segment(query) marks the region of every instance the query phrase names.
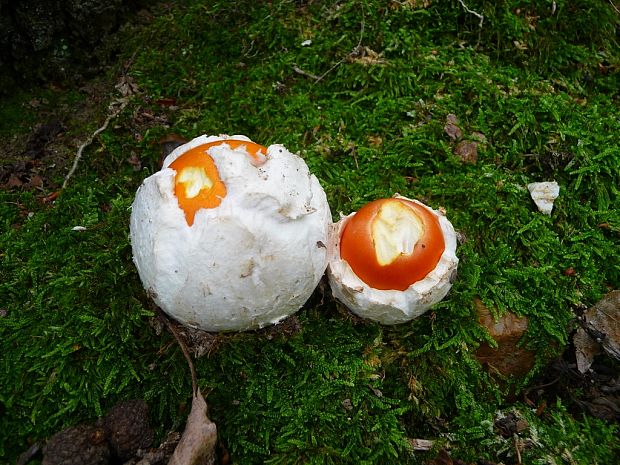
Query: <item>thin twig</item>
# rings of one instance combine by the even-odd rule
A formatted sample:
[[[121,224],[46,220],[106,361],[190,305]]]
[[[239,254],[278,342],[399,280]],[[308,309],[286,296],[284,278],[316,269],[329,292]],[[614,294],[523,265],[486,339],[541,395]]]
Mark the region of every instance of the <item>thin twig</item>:
[[[316,80],[320,79],[320,77],[314,74],[308,72],[300,68],[296,65],[293,68],[294,72],[298,74],[303,76],[308,77],[316,81]]]
[[[520,448],[521,448],[520,441],[519,437],[515,434],[514,437],[514,445],[517,457],[517,465],[522,465],[522,460]]]
[[[300,68],[295,64],[293,68],[294,72],[303,76],[313,79],[315,82],[315,84],[319,82],[327,76],[331,72],[339,66],[349,58],[358,52],[361,46],[364,34],[365,23],[362,19],[361,25],[360,36],[357,45],[353,49],[353,50],[346,55],[338,62],[320,76],[310,73]]]
[[[422,439],[409,439],[409,443],[410,443],[414,451],[428,451],[432,449],[434,445],[434,441],[430,440]]]
[[[72,177],[76,170],[85,148],[92,144],[96,136],[105,130],[109,124],[111,120],[117,117],[123,109],[128,105],[128,98],[122,98],[115,101],[110,107],[111,108],[114,103],[120,103],[120,106],[110,113],[102,126],[92,133],[89,137],[79,148],[70,170],[66,176],[63,183],[62,188],[66,187],[69,180]]]
[[[345,56],[338,62],[316,79],[315,84],[319,82],[327,75],[339,66],[344,62],[350,57],[356,53],[357,53],[361,46],[362,41],[364,35],[365,23],[364,19],[362,19],[360,31],[360,36],[357,44],[350,53]]]
[[[459,2],[466,11],[480,19],[479,26],[479,28],[482,28],[483,23],[484,19],[484,16],[477,12],[472,10],[465,4],[463,0],[459,0]]]
[[[176,327],[170,320],[164,312],[158,306],[154,305],[155,308],[160,321],[162,321],[173,335],[179,345],[188,364],[190,369],[191,375],[193,396],[196,397],[198,393],[197,374],[188,349],[187,346],[181,337]]]

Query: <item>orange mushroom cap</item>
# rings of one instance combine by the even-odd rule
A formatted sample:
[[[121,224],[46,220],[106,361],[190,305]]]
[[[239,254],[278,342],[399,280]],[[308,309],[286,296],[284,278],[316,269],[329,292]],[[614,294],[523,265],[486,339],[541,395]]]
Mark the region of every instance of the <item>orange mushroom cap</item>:
[[[438,218],[430,209],[410,200],[401,198],[388,198],[374,201],[364,206],[347,221],[340,240],[340,254],[342,259],[346,261],[357,276],[370,287],[381,290],[405,290],[414,283],[422,279],[436,267],[445,249],[445,242]]]
[[[178,200],[179,206],[184,212],[188,225],[193,226],[196,212],[203,208],[214,208],[218,206],[226,195],[226,187],[221,179],[213,158],[207,152],[213,147],[226,144],[233,150],[243,147],[252,159],[252,164],[259,166],[265,162],[267,149],[263,146],[249,141],[232,139],[226,139],[200,145],[189,150],[180,156],[168,166],[176,171],[175,180],[175,194]]]

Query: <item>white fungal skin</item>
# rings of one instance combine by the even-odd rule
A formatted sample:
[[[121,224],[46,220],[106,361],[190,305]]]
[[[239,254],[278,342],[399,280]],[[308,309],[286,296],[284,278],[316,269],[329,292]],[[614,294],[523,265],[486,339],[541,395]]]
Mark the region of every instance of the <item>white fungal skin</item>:
[[[234,139],[250,140],[244,136],[201,136],[178,148],[165,159],[162,170],[146,179],[138,190],[132,207],[130,233],[135,263],[144,286],[157,304],[169,315],[188,326],[209,331],[233,331],[254,329],[277,323],[298,310],[310,296],[324,273],[328,259],[327,246],[331,215],[324,191],[303,160],[280,145],[271,145],[267,150],[266,160],[259,168],[242,147],[232,150],[226,145],[213,146],[208,151],[228,192],[218,207],[198,210],[193,224],[190,228],[174,194],[175,171],[168,167],[177,158],[191,148],[217,140]]]
[[[551,215],[555,199],[559,196],[560,188],[557,182],[554,181],[550,182],[539,182],[531,183],[527,185],[530,195],[540,212],[546,215]]]
[[[328,268],[329,282],[334,296],[358,316],[378,322],[385,325],[392,325],[407,322],[420,316],[445,297],[451,288],[458,264],[456,253],[456,234],[452,225],[441,211],[434,210],[417,201],[400,196],[394,196],[417,203],[437,215],[445,243],[445,249],[436,267],[425,278],[412,284],[405,290],[380,290],[370,287],[357,276],[346,261],[340,257],[340,240],[347,222],[355,213],[342,217],[338,223],[334,224],[331,233],[333,243]]]

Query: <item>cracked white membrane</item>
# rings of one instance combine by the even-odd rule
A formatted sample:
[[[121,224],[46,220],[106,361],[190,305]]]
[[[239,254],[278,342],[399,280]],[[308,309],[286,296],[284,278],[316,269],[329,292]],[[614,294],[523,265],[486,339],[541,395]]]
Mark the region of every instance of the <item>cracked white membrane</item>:
[[[443,213],[432,209],[417,201],[396,195],[393,199],[381,199],[381,207],[375,207],[373,213],[365,214],[368,219],[366,229],[356,226],[356,233],[349,233],[347,251],[342,246],[343,232],[356,213],[345,216],[333,226],[331,233],[333,243],[328,269],[329,280],[333,295],[357,315],[388,325],[402,323],[418,317],[445,297],[452,285],[458,263],[456,255],[456,235],[454,229]],[[434,258],[422,257],[423,265],[417,266],[416,260],[427,245],[432,246],[443,244],[443,251],[439,249]],[[429,241],[425,232],[432,230],[441,237]],[[351,265],[343,256],[347,256],[362,277],[354,272]],[[418,252],[418,257],[414,256],[414,249]]]
[[[209,331],[246,330],[277,323],[298,310],[313,292],[327,266],[327,245],[331,215],[324,191],[303,160],[280,145],[273,145],[255,154],[251,148],[255,145],[246,136],[201,136],[178,148],[165,159],[162,170],[147,178],[139,188],[132,206],[130,234],[135,263],[145,289],[165,312],[185,325]],[[194,149],[212,160],[213,167],[184,166],[182,157]],[[186,196],[185,204],[194,207],[182,210],[179,198]],[[202,149],[197,147],[218,141],[224,142]],[[198,208],[202,201],[214,206]]]

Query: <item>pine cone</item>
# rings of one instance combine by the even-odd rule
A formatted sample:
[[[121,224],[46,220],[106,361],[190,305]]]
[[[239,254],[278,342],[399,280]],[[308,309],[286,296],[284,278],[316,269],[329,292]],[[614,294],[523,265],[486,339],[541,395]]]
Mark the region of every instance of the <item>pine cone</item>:
[[[148,411],[148,406],[146,402],[142,400],[128,400],[120,403],[114,406],[103,419],[105,430],[112,452],[117,459],[125,461],[135,456],[138,449],[146,449],[150,447],[153,441],[154,433],[150,425]]]
[[[44,448],[42,465],[108,465],[109,461],[110,451],[103,428],[91,425],[78,425],[59,432],[50,438]]]

